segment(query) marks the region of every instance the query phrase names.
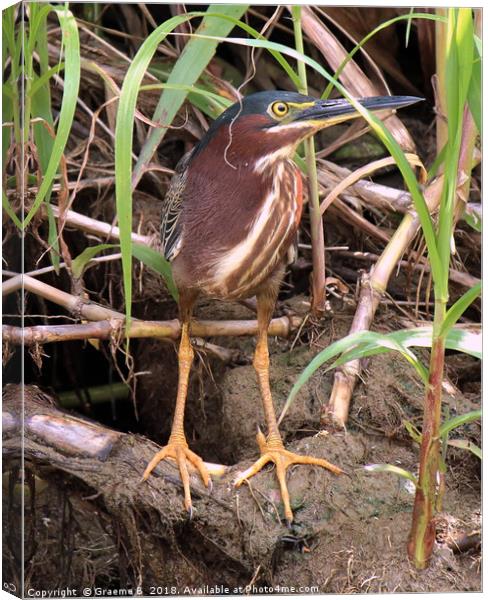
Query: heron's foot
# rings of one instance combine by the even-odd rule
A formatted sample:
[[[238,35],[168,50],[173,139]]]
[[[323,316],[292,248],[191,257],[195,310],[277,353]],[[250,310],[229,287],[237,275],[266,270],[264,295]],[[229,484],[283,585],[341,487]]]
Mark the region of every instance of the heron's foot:
[[[207,468],[202,458],[192,451],[189,448],[184,435],[171,435],[167,445],[163,447],[160,451],[156,453],[147,466],[142,478],[145,482],[158,463],[167,458],[175,460],[179,469],[180,475],[184,490],[184,505],[191,518],[192,514],[192,505],[190,489],[190,477],[188,467],[193,468],[199,473],[204,485],[211,489],[211,479]]]
[[[233,484],[238,487],[245,481],[259,472],[268,462],[273,462],[276,466],[276,472],[280,488],[284,509],[284,515],[288,524],[291,524],[293,520],[293,514],[290,503],[290,498],[286,482],[286,471],[290,466],[295,464],[320,466],[338,475],[343,472],[340,468],[323,459],[309,456],[302,456],[286,450],[280,438],[266,439],[263,433],[260,430],[257,435],[257,441],[260,448],[261,454],[260,458],[248,469],[239,475]]]

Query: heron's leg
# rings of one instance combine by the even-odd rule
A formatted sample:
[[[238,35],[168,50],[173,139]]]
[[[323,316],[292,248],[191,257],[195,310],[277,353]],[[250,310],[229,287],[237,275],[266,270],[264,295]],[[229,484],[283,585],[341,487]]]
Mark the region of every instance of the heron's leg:
[[[262,400],[265,418],[268,429],[266,443],[269,448],[282,449],[283,445],[277,422],[269,381],[269,366],[268,329],[272,316],[276,301],[276,293],[272,290],[268,290],[257,297],[257,307],[258,329],[257,343],[254,356],[253,365],[256,372],[259,384]]]
[[[182,325],[181,338],[178,355],[179,377],[176,403],[171,432],[167,445],[153,457],[147,466],[143,475],[143,480],[147,479],[151,472],[160,461],[168,457],[174,459],[177,463],[184,489],[184,505],[191,515],[192,507],[190,488],[190,480],[187,462],[197,469],[205,485],[209,486],[211,482],[207,468],[201,458],[189,449],[184,430],[184,421],[185,405],[187,396],[189,376],[194,354],[190,338],[190,327],[191,311],[193,304],[180,299],[180,309]]]
[[[246,480],[260,471],[269,462],[275,463],[277,476],[283,501],[285,518],[290,524],[293,520],[293,515],[290,503],[290,498],[286,482],[286,469],[293,464],[305,464],[321,466],[337,474],[342,473],[341,469],[323,459],[307,456],[301,456],[288,451],[284,447],[279,431],[269,383],[269,373],[268,328],[272,315],[276,299],[276,292],[271,289],[257,296],[258,337],[253,364],[257,374],[261,393],[264,411],[268,432],[266,437],[259,431],[257,437],[257,441],[260,448],[261,456],[254,464],[236,479],[235,485],[239,486]]]

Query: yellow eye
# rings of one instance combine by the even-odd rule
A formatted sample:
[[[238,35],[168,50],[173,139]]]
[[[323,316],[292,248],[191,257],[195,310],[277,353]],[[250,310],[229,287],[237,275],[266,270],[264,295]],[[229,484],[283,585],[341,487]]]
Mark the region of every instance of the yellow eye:
[[[285,116],[288,113],[289,109],[288,105],[286,103],[278,101],[272,104],[271,109],[274,115],[281,118]]]

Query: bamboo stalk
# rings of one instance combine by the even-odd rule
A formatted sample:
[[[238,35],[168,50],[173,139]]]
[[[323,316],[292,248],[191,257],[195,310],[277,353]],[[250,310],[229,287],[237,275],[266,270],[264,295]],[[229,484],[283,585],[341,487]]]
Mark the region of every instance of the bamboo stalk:
[[[121,313],[117,318],[98,320],[89,323],[33,326],[24,328],[7,325],[2,325],[2,333],[4,341],[19,345],[30,345],[92,339],[109,339],[113,337],[146,338],[165,338],[171,340],[178,340],[181,334],[181,323],[177,319],[165,321],[141,321],[132,319],[129,330],[125,332],[124,323],[124,317]],[[226,320],[222,321],[204,320],[193,320],[191,328],[192,335],[202,338],[217,337],[253,336],[258,332],[257,320]],[[268,331],[269,336],[288,337],[290,333],[298,328],[301,323],[301,318],[285,316],[271,320]],[[203,343],[200,346],[204,349],[208,346]]]
[[[91,337],[103,339],[113,334],[120,329],[125,321],[125,316],[121,313],[95,303],[86,301],[27,275],[23,275],[22,279],[24,289],[58,305],[62,307],[79,318],[91,321],[106,321],[106,325],[90,329],[90,324],[86,324],[86,330],[90,335],[82,335],[81,325],[36,326],[24,329],[25,335],[40,336],[31,343],[38,343],[42,340],[49,341],[62,341],[66,339],[86,339]],[[234,321],[193,321],[192,326],[192,334],[199,337],[255,335],[257,331],[257,320],[236,320]],[[128,333],[129,337],[168,337],[177,340],[181,332],[180,322],[176,319],[169,321],[146,321],[133,319]],[[301,318],[294,316],[286,316],[272,319],[269,330],[269,335],[286,337],[301,324]],[[12,340],[21,340],[21,327],[4,330],[11,332]],[[21,279],[19,275],[5,282],[4,286],[14,280],[17,284]],[[60,333],[62,327],[61,333],[67,337],[62,340],[57,339]],[[6,293],[13,291],[11,286]],[[4,295],[7,288],[3,287]],[[49,339],[42,337],[46,335]]]

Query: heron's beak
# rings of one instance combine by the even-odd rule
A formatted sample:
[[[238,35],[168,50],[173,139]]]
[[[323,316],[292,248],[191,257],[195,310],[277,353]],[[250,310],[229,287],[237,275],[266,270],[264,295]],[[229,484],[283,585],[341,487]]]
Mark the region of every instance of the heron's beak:
[[[324,100],[319,100],[305,104],[302,111],[296,113],[293,118],[293,122],[313,122],[318,128],[322,128],[356,118],[361,116],[347,99]],[[407,106],[424,100],[423,98],[408,96],[377,96],[356,99],[365,108],[373,112],[385,110],[391,110]]]

